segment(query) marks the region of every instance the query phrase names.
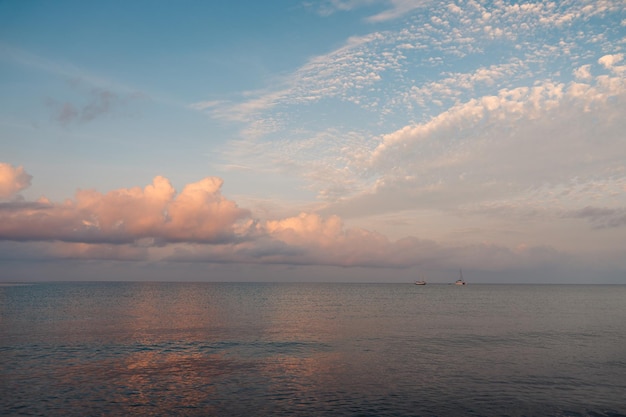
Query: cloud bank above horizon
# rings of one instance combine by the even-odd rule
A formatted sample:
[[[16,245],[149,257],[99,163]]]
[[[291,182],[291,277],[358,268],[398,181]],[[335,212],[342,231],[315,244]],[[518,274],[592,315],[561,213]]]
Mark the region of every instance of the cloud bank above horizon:
[[[113,190],[105,194],[92,190],[78,190],[74,198],[56,204],[43,197],[35,201],[26,201],[17,194],[18,188],[0,204],[0,245],[5,249],[3,259],[10,259],[17,249],[28,254],[31,261],[74,260],[98,260],[158,263],[163,262],[274,265],[407,269],[417,266],[430,269],[447,269],[452,262],[487,271],[557,267],[565,258],[578,264],[574,256],[546,246],[531,247],[526,245],[510,248],[487,243],[450,246],[409,236],[394,241],[379,233],[359,228],[346,227],[340,217],[333,215],[325,218],[315,213],[302,212],[296,216],[270,220],[255,219],[248,210],[221,195],[222,179],[210,177],[188,185],[178,194],[167,179],[157,175],[147,187]],[[0,168],[0,182],[11,184],[30,177],[23,168],[1,163]],[[605,216],[612,213],[596,213],[589,207],[577,213],[572,213],[572,217]]]

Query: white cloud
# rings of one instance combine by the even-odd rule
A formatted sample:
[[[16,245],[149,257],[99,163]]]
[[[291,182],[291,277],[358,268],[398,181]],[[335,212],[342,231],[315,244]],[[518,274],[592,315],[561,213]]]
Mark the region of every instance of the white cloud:
[[[220,105],[223,104],[223,101],[217,100],[213,100],[209,101],[203,101],[195,103],[190,104],[189,107],[192,109],[197,110],[201,110],[199,111],[210,109]]]
[[[587,81],[593,78],[592,77],[590,70],[591,65],[587,64],[575,69],[573,73],[575,77],[576,78],[580,80]]]
[[[389,9],[375,15],[369,17],[367,20],[371,22],[382,22],[399,18],[416,9],[428,6],[432,2],[428,0],[390,0],[391,6]]]
[[[620,75],[626,73],[626,65],[615,65],[619,63],[625,58],[623,53],[618,54],[613,54],[605,55],[598,60],[598,63],[615,73]]]
[[[605,68],[610,69],[617,63],[622,61],[625,55],[621,54],[608,54],[610,55],[605,55],[602,57],[598,59],[598,64],[599,63],[605,67]]]
[[[306,3],[304,4],[309,7],[315,7],[320,15],[324,16],[328,16],[338,12],[347,12],[366,7],[380,5],[386,7],[385,10],[367,18],[368,22],[382,22],[399,18],[416,9],[427,5],[432,2],[429,0],[329,0],[320,3],[322,4]]]
[[[362,7],[374,4],[381,0],[327,0],[320,2],[306,2],[303,4],[307,7],[315,8],[318,13],[323,16],[328,16],[338,12],[342,12],[351,11],[356,9]]]
[[[243,134],[251,133],[255,139],[290,127],[289,113],[284,108],[305,108],[314,103],[332,100],[353,103],[367,111],[376,111],[381,118],[400,112],[410,115],[411,101],[427,107],[434,103],[448,106],[455,103],[446,101],[463,99],[474,84],[483,83],[482,88],[512,87],[521,81],[526,81],[538,72],[545,72],[547,63],[564,54],[575,60],[588,51],[573,32],[549,45],[550,39],[542,35],[543,44],[536,41],[536,32],[545,33],[546,28],[570,22],[583,25],[589,17],[606,13],[577,4],[559,9],[554,3],[522,4],[507,5],[498,3],[488,8],[473,1],[463,5],[463,13],[457,13],[458,6],[444,1],[438,6],[429,7],[429,13],[420,13],[422,1],[391,1],[392,8],[377,17],[412,12],[409,24],[402,25],[401,29],[390,29],[348,39],[343,47],[324,55],[313,57],[309,62],[266,90],[245,93],[239,103],[209,102],[212,116],[233,121],[239,121],[265,127],[244,129]],[[490,65],[479,65],[463,71],[441,72],[441,77],[430,78],[427,82],[417,82],[419,72],[430,71],[433,65],[440,66],[449,59],[457,59],[474,55],[481,63],[484,57],[493,61]],[[505,42],[509,52],[496,62],[488,53],[490,45]],[[367,1],[330,2],[335,9],[350,10],[372,4]],[[618,5],[614,2],[603,2],[602,10],[615,10]],[[588,38],[605,33],[589,33]],[[601,42],[605,48],[609,46],[606,39]],[[204,107],[202,103],[193,105]],[[264,119],[272,119],[270,124]]]

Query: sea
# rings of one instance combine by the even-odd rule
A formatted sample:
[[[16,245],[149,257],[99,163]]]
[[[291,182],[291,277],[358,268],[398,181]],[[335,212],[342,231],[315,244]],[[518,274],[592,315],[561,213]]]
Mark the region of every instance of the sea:
[[[0,416],[514,416],[626,416],[626,285],[442,285],[327,283],[244,283],[70,282],[0,285]]]

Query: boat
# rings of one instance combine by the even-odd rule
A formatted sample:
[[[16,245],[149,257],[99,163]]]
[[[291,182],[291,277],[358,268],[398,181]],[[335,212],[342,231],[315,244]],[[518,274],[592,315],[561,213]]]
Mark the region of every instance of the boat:
[[[417,281],[416,280],[415,285],[425,285],[427,284],[426,281],[422,280],[418,280],[420,281]]]
[[[467,284],[466,283],[463,278],[462,270],[460,268],[460,275],[459,279],[455,282],[455,285],[459,286],[463,286]]]

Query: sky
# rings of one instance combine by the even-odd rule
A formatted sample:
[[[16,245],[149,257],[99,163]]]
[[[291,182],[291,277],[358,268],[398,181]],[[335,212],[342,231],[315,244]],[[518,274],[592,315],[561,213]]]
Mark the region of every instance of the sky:
[[[626,284],[626,0],[532,2],[516,1],[393,0],[159,1],[6,1],[0,2],[0,281],[83,280],[299,281],[410,282],[419,279],[443,283],[455,281],[461,268],[468,283],[555,283]]]

